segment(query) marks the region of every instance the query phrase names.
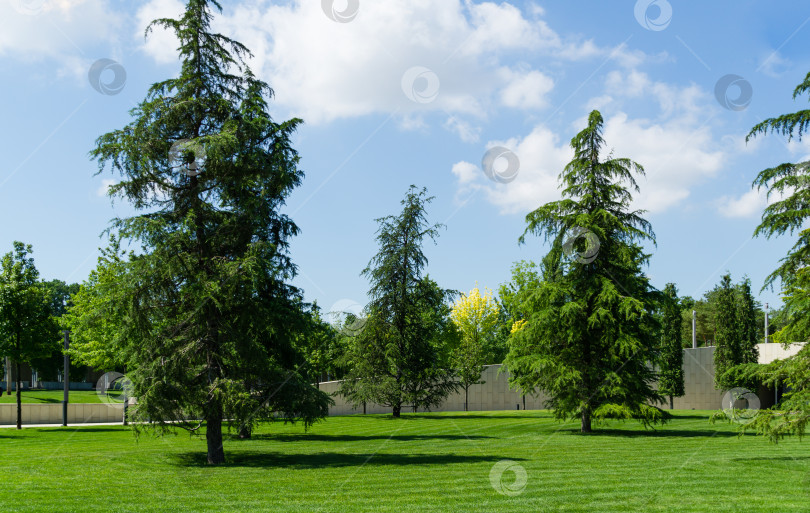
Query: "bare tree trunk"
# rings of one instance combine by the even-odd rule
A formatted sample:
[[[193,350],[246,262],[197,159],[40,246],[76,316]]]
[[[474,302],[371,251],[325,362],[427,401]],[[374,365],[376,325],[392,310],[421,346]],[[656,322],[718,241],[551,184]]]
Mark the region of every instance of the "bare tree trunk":
[[[582,411],[581,422],[581,433],[591,433],[591,412],[589,407],[585,407]]]
[[[672,395],[669,396],[670,402],[670,408],[671,410],[674,409],[674,400]]]
[[[467,386],[465,386],[465,397],[464,410],[465,412],[468,411],[468,393],[469,385]]]
[[[20,364],[18,360],[16,363],[16,389],[17,411],[17,429],[21,429],[21,419],[22,415],[21,406],[21,397]]]
[[[401,415],[401,404],[394,404],[392,414],[394,418],[399,418]]]
[[[210,400],[206,421],[207,459],[207,463],[211,465],[217,465],[225,462],[222,433],[222,406],[218,400]]]

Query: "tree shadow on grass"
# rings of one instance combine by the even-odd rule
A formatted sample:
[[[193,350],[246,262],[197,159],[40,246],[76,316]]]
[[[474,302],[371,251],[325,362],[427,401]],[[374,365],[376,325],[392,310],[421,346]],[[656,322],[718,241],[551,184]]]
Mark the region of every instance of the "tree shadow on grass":
[[[35,401],[27,402],[29,401],[25,401],[21,404],[32,404],[37,405],[35,404],[56,403],[61,403],[62,401],[61,399],[53,398],[47,398],[37,397]]]
[[[61,433],[77,431],[87,433],[104,432],[125,432],[131,430],[132,428],[128,426],[123,426],[123,425],[115,427],[109,426],[70,426],[64,427],[60,425],[58,427],[48,428],[33,428],[40,432],[63,432]]]
[[[439,454],[415,454],[359,453],[354,454],[327,452],[304,454],[293,454],[274,452],[240,451],[226,453],[226,463],[220,466],[231,467],[262,468],[286,468],[303,469],[372,466],[444,465],[451,464],[468,464],[484,462],[496,462],[502,460],[502,456]],[[205,452],[188,452],[174,455],[175,464],[179,466],[192,467],[208,467]],[[523,458],[510,458],[515,461]]]
[[[391,416],[383,417],[376,417],[392,421],[409,420],[431,420],[454,419],[460,420],[469,419],[479,420],[506,421],[514,419],[540,419],[549,418],[553,417],[550,413],[538,410],[536,415],[527,415],[523,414],[517,415],[505,415],[499,414],[491,415],[469,414],[451,414],[429,413],[404,414],[399,418],[395,418]],[[503,412],[508,412],[511,410],[506,410]]]
[[[673,414],[672,417],[673,420],[688,419],[704,419],[708,420],[711,416],[711,414],[688,414],[684,415],[678,414]],[[668,409],[664,411],[669,411]]]
[[[239,441],[261,440],[266,441],[289,442],[359,442],[377,440],[410,441],[449,440],[454,441],[469,439],[488,439],[493,437],[487,436],[473,435],[469,436],[461,435],[383,435],[385,434],[364,436],[354,435],[329,435],[319,434],[303,433],[301,434],[255,434],[249,439],[241,439],[235,434],[228,435],[229,439]]]
[[[643,429],[629,430],[606,428],[596,428],[590,433],[581,433],[578,428],[565,428],[558,431],[570,434],[591,437],[598,437],[602,436],[607,437],[636,438],[702,438],[719,437],[723,438],[740,437],[741,433],[734,431],[723,431],[708,429],[693,429],[689,430],[667,429],[653,429],[647,430]],[[742,436],[756,436],[756,433],[744,433]]]
[[[737,458],[732,458],[731,461],[740,462],[767,461],[782,461],[805,460],[810,460],[810,456],[769,456],[767,457],[759,457]]]

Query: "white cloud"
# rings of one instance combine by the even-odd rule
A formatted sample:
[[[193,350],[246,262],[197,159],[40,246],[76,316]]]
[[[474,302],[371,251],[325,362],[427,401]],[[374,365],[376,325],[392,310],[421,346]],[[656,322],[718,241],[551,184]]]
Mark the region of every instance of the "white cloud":
[[[395,113],[412,125],[414,117],[436,111],[455,119],[447,125],[466,140],[474,140],[480,128],[476,127],[499,102],[515,107],[541,108],[545,103],[544,95],[553,85],[553,78],[532,69],[509,71],[504,61],[515,53],[526,50],[558,60],[582,59],[608,51],[598,48],[592,41],[564,40],[541,19],[542,9],[529,8],[527,13],[508,3],[427,0],[362,2],[357,17],[348,23],[336,23],[324,14],[319,2],[296,0],[280,5],[261,0],[254,3],[231,7],[214,20],[215,29],[244,43],[255,54],[250,66],[275,89],[277,104],[312,124],[377,113]],[[420,103],[409,100],[403,90],[402,75],[416,65],[434,71],[441,85],[435,101]],[[143,26],[158,13],[164,15],[178,9],[177,0],[152,0],[139,10],[138,18]],[[160,62],[176,61],[176,44],[159,35],[160,41],[147,43],[143,50]],[[538,91],[528,91],[530,86],[538,86]],[[457,122],[463,116],[466,127]]]
[[[141,49],[161,64],[175,63],[179,60],[177,52],[178,42],[174,34],[161,27],[154,26],[149,34],[144,40],[144,32],[153,20],[161,18],[177,18],[184,12],[185,4],[179,0],[151,0],[138,9],[136,16],[137,27],[135,35],[138,41],[142,41]]]
[[[741,218],[752,217],[761,213],[767,204],[765,191],[760,191],[753,189],[736,198],[727,196],[722,197],[718,202],[718,210],[723,216],[731,218]]]
[[[554,86],[554,81],[546,75],[538,71],[533,70],[526,73],[517,73],[510,70],[504,70],[503,73],[507,77],[507,84],[501,92],[501,101],[505,106],[522,109],[539,109],[548,106],[547,96]]]
[[[100,186],[96,191],[96,195],[100,197],[106,197],[108,193],[109,188],[117,182],[111,179],[103,179]]]
[[[476,190],[483,191],[487,200],[498,207],[503,214],[525,213],[547,202],[560,199],[557,177],[564,166],[574,154],[567,144],[562,144],[556,134],[544,127],[537,127],[523,139],[512,139],[505,141],[493,141],[488,147],[500,146],[511,150],[519,159],[519,170],[516,178],[509,183],[501,184],[489,180],[480,166],[464,161],[455,164],[451,170],[458,180],[458,197],[465,196]]]
[[[475,182],[481,172],[479,168],[473,164],[464,161],[454,164],[452,172],[457,178],[459,183],[465,186]]]
[[[777,51],[773,51],[764,58],[757,70],[772,78],[781,78],[785,72],[789,70],[793,63],[788,59],[784,57]]]
[[[445,128],[457,134],[463,142],[474,143],[479,141],[481,129],[478,127],[474,126],[467,122],[454,116],[450,116],[445,123]]]
[[[88,53],[90,46],[101,41],[115,41],[123,18],[111,9],[106,1],[98,0],[45,0],[41,2],[29,2],[32,9],[27,11],[24,7],[27,3],[19,0],[1,0],[0,5],[0,56],[5,55],[20,59],[39,58],[63,58],[67,56]],[[89,60],[84,73],[90,68]]]
[[[710,127],[706,122],[705,108],[712,100],[694,86],[679,87],[650,80],[646,74],[632,71],[625,75],[615,72],[609,74],[605,87],[610,94],[594,98],[587,103],[593,105],[608,105],[612,112],[605,112],[603,159],[612,152],[614,156],[630,158],[645,167],[646,177],[637,178],[642,192],[636,195],[633,207],[654,212],[661,212],[673,207],[687,198],[692,187],[718,174],[725,159],[724,151],[719,149]],[[513,150],[520,159],[520,174],[512,183],[505,185],[488,182],[483,177],[473,185],[485,190],[487,198],[504,213],[525,213],[549,201],[559,199],[558,175],[573,156],[566,141],[585,126],[586,117],[572,123],[571,132],[560,138],[544,125],[537,125],[527,137],[498,144]],[[636,102],[641,99],[651,100],[658,115],[653,119],[632,117],[621,109],[624,101]],[[474,186],[460,183],[460,190]]]
[[[724,162],[724,153],[716,147],[712,133],[708,126],[702,126],[677,119],[660,123],[642,119],[630,119],[627,114],[619,113],[605,121],[604,136],[609,148],[614,150],[616,156],[630,158],[645,167],[646,178],[639,178],[640,193],[636,194],[634,207],[654,212],[663,212],[689,197],[691,187],[718,174]]]

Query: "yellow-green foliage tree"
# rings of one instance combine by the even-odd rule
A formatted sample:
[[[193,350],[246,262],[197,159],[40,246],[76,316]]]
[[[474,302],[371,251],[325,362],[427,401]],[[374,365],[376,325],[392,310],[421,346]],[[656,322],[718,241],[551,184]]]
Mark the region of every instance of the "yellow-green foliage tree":
[[[496,334],[500,310],[497,302],[494,298],[491,290],[487,289],[483,295],[476,284],[475,288],[454,303],[451,313],[451,319],[461,336],[458,344],[454,349],[452,356],[452,362],[461,383],[465,391],[465,412],[468,408],[468,393],[470,385],[484,383],[480,380],[487,352],[484,347]]]

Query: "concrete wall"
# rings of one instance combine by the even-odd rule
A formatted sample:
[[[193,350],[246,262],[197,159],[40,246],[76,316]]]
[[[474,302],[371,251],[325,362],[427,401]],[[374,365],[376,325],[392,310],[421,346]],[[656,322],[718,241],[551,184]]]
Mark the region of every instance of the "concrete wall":
[[[679,409],[690,409],[713,410],[720,409],[723,392],[714,388],[713,347],[684,350],[685,397],[674,398],[674,408]],[[490,365],[485,367],[481,378],[486,383],[470,386],[468,410],[473,411],[506,410],[524,409],[523,397],[508,387],[508,372],[501,370],[502,365]],[[95,404],[69,404],[68,423],[122,422],[123,404]],[[60,424],[62,420],[62,403],[57,403],[43,404],[22,404],[23,424]],[[759,363],[767,363],[796,354],[803,344],[797,344],[786,350],[777,344],[759,344]],[[445,402],[431,411],[464,411],[464,394],[463,390],[449,396]],[[334,395],[335,405],[330,408],[330,415],[342,415],[363,413],[362,406],[354,409],[342,397]],[[16,404],[0,404],[0,425],[16,424]],[[525,409],[543,409],[546,397],[541,394],[525,396]],[[332,395],[339,389],[340,381],[320,383],[320,389]],[[391,413],[390,408],[374,404],[367,404],[366,413]],[[768,401],[762,396],[764,407]]]
[[[121,422],[123,418],[123,404],[107,404],[103,403],[91,404],[77,404],[68,404],[68,423],[88,423],[111,422]],[[61,424],[63,407],[61,403],[48,403],[46,404],[22,404],[22,424]],[[16,425],[17,404],[0,404],[0,425]]]
[[[490,365],[485,367],[481,377],[485,383],[471,386],[469,390],[468,407],[469,411],[508,410],[524,409],[522,395],[508,388],[508,372],[500,372],[501,365]],[[443,404],[430,411],[464,411],[464,391],[462,390],[449,396]],[[342,396],[333,396],[335,404],[330,410],[330,415],[342,415],[358,413],[363,413],[363,407],[355,408],[348,404]],[[525,399],[525,409],[542,409],[546,397],[527,395]],[[320,383],[320,389],[333,395],[338,389],[341,381],[332,381]],[[391,413],[391,408],[373,404],[366,404],[366,413]],[[402,411],[410,411],[408,408]]]
[[[781,344],[770,343],[766,344],[758,344],[759,355],[758,362],[761,363],[770,363],[777,359],[783,359],[796,354],[804,345],[803,343],[798,343],[791,345],[788,349],[784,349]]]
[[[684,349],[684,368],[685,396],[673,400],[674,409],[716,410],[720,409],[724,391],[714,389],[714,378],[713,347],[695,348]],[[484,384],[471,386],[469,393],[469,411],[505,410],[524,409],[522,396],[508,387],[508,371],[501,371],[501,365],[491,365],[485,367],[482,377]],[[803,344],[795,344],[786,350],[780,344],[759,344],[759,363],[767,363],[796,354]],[[431,411],[464,411],[464,392],[460,391],[452,395],[440,406]],[[334,395],[335,405],[330,408],[330,415],[341,415],[363,413],[363,407],[353,408],[340,396]],[[525,401],[525,409],[544,409],[545,398],[542,394],[537,396],[527,395]],[[333,394],[339,389],[340,381],[332,381],[319,384],[322,391]],[[392,409],[374,404],[366,404],[366,413],[390,413]],[[762,397],[764,406],[770,403],[770,397]]]
[[[725,392],[714,388],[714,365],[713,361],[714,347],[704,347],[695,349],[684,349],[684,370],[685,396],[674,399],[674,409],[719,409]],[[784,350],[783,345],[771,343],[767,344],[757,344],[759,352],[758,362],[763,364],[772,362],[777,359],[783,359],[796,354],[804,344],[795,344]],[[765,390],[757,391],[764,407],[773,403],[771,395],[763,396]]]

